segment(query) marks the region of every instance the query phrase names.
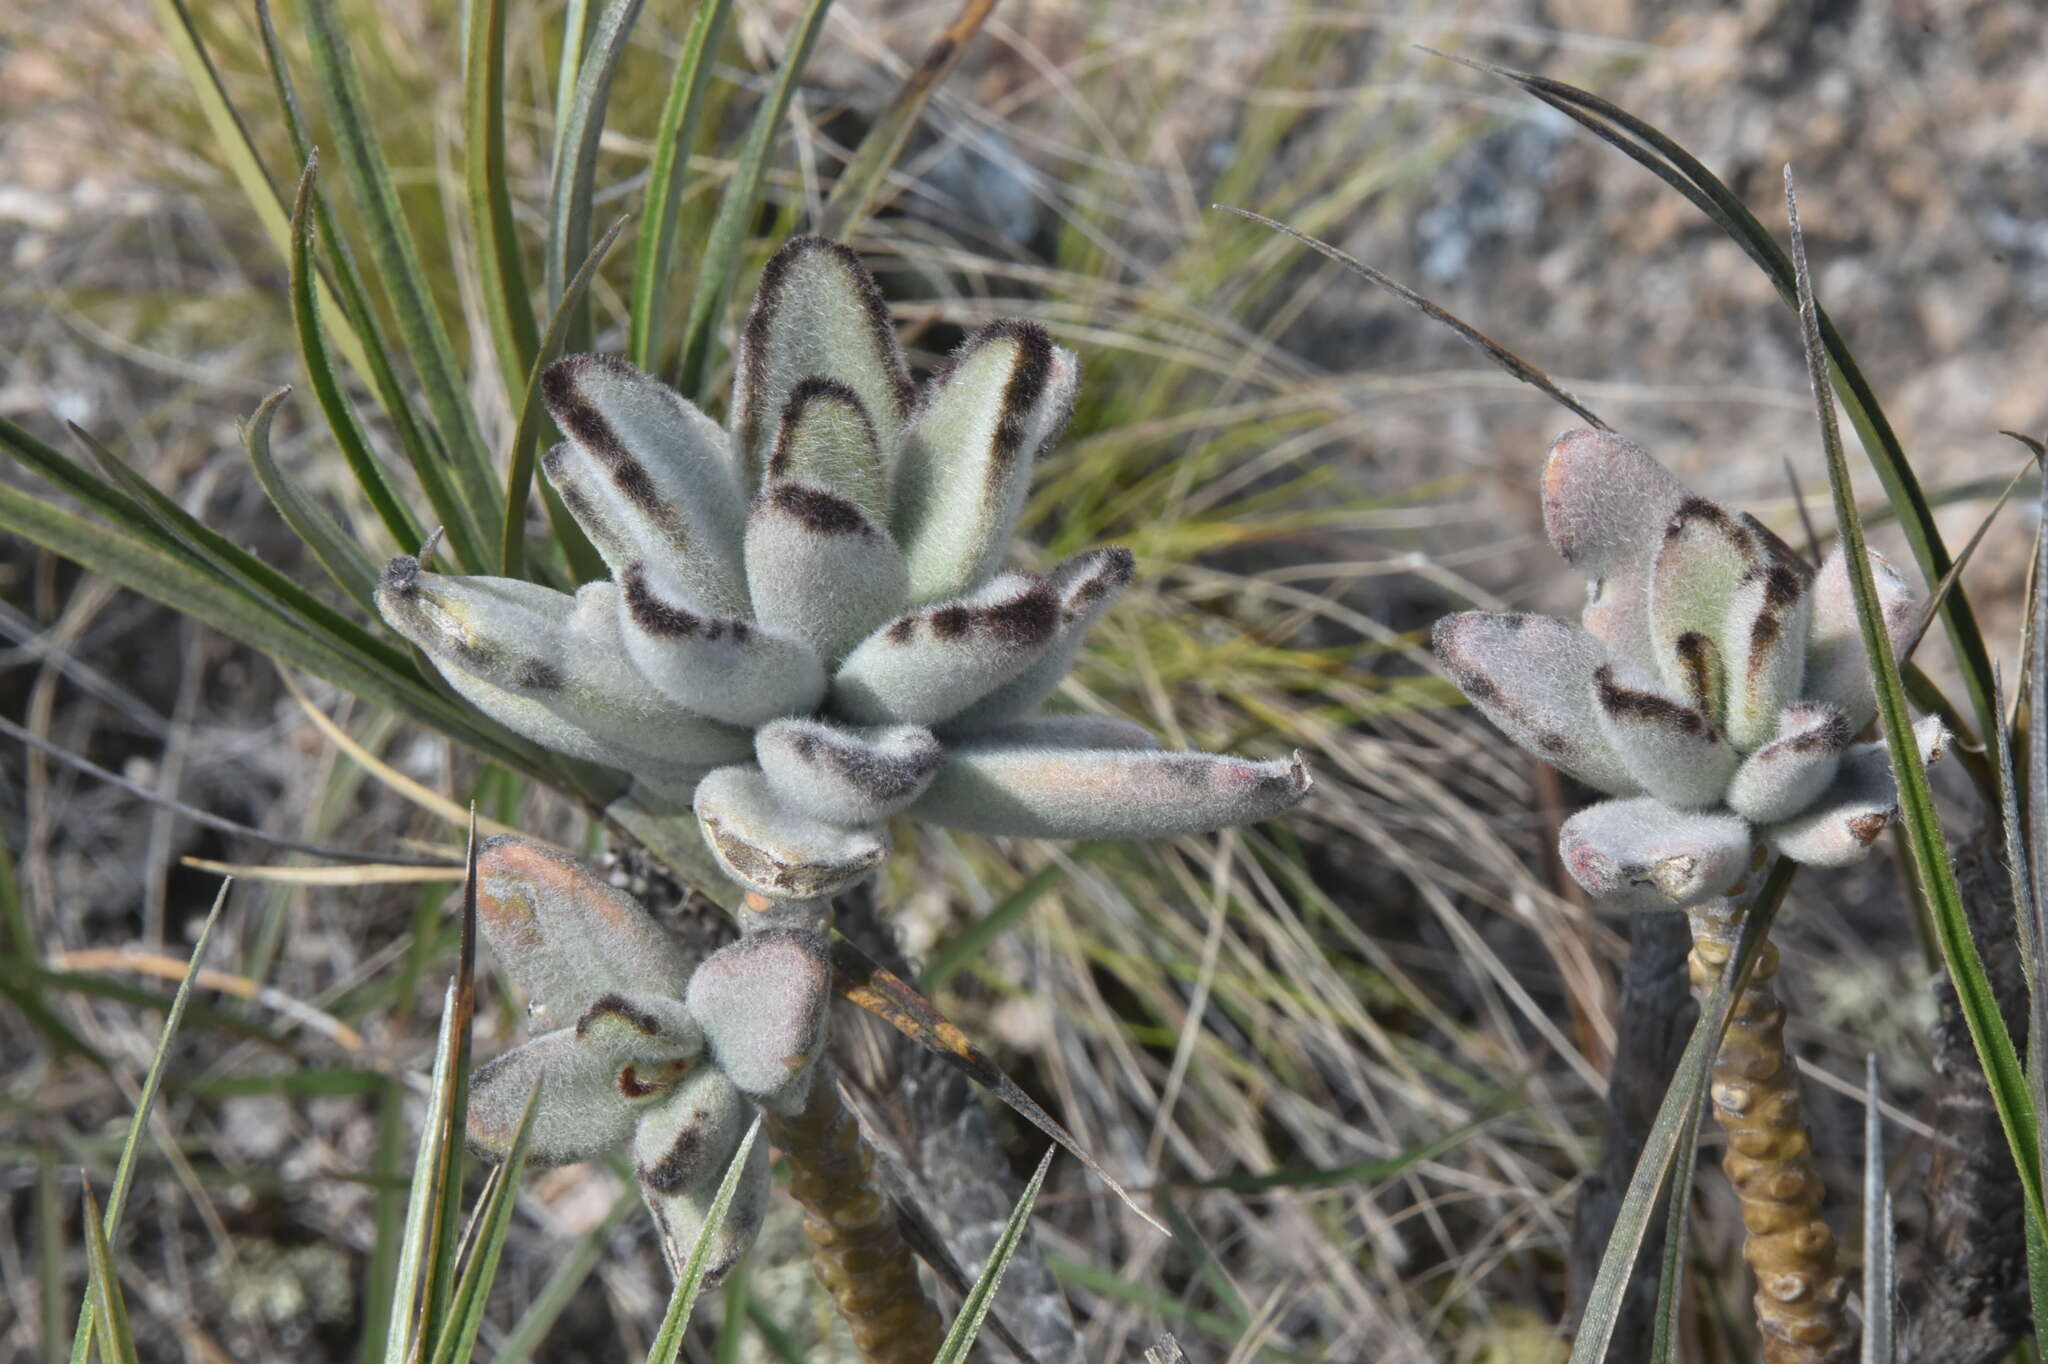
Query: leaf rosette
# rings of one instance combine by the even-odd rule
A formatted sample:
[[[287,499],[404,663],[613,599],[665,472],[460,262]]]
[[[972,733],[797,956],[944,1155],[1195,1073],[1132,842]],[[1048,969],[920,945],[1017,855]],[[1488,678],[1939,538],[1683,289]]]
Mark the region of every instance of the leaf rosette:
[[[1434,649],[1451,680],[1508,738],[1574,778],[1616,797],[1573,814],[1560,832],[1561,859],[1582,887],[1618,906],[1685,908],[1720,895],[1742,877],[1759,845],[1802,864],[1833,867],[1860,861],[1897,813],[1897,795],[1884,742],[1853,742],[1875,715],[1876,702],[1850,587],[1848,561],[1839,545],[1816,570],[1759,521],[1698,496],[1632,442],[1606,430],[1565,432],[1550,448],[1543,475],[1543,514],[1550,542],[1590,583],[1580,625],[1530,614],[1465,612],[1438,621]],[[1892,649],[1902,649],[1918,620],[1919,604],[1905,581],[1873,551],[1869,559]],[[1924,760],[1938,758],[1947,733],[1931,716],[1915,727]]]

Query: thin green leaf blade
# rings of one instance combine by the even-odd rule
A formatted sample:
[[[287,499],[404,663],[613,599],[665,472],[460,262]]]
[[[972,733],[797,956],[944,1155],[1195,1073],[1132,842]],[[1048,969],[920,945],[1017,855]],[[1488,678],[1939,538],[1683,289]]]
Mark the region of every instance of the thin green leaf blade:
[[[475,0],[469,18],[465,73],[465,183],[471,236],[481,257],[480,284],[492,330],[500,371],[507,387],[531,368],[539,344],[532,303],[510,199],[506,133],[506,0]]]
[[[545,258],[547,296],[567,310],[564,346],[572,354],[590,349],[591,326],[587,295],[572,299],[569,294],[571,264],[589,256],[596,164],[612,83],[632,29],[641,11],[643,0],[610,0],[599,16],[584,51],[571,97],[563,109],[564,123],[558,131],[557,154],[550,185],[549,234]]]
[[[89,1185],[84,1190],[84,1233],[88,1254],[89,1279],[87,1299],[96,1333],[99,1355],[104,1364],[137,1364],[137,1352],[123,1294],[107,1238],[102,1226],[100,1207]]]
[[[932,1364],[964,1364],[993,1303],[994,1297],[1009,1263],[1019,1249],[1034,1204],[1058,1147],[1048,1147],[1033,1175],[1013,1209],[1002,1233],[955,1319]]]
[[[674,1289],[653,1345],[647,1357],[648,1364],[673,1364],[679,1358],[684,1336],[708,1267],[712,1239],[723,1221],[746,1170],[748,1157],[762,1127],[762,1116],[757,1112],[727,1167],[708,1214]]]
[[[271,451],[269,433],[276,411],[291,391],[282,388],[265,399],[241,428],[244,447],[261,488],[282,517],[313,553],[337,585],[368,615],[375,616],[374,590],[379,568],[356,538],[344,532],[323,507],[280,466]]]

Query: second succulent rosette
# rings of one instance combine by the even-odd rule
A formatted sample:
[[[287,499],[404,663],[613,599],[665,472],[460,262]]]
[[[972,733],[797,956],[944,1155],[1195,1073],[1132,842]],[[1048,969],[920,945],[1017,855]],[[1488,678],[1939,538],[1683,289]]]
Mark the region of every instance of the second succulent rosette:
[[[1058,838],[1156,837],[1204,831],[1261,818],[1299,802],[1309,784],[1303,763],[1159,751],[1148,731],[1116,719],[1038,711],[1073,663],[1086,631],[1124,589],[1134,568],[1129,551],[1109,546],[1075,555],[1043,576],[1006,565],[1037,457],[1066,425],[1079,379],[1079,361],[1032,322],[998,321],[972,334],[922,389],[913,386],[884,302],[859,259],[841,245],[809,236],[788,242],[767,265],[742,331],[727,428],[652,377],[605,356],[571,356],[544,372],[545,404],[568,440],[546,454],[541,469],[611,571],[572,595],[515,579],[434,574],[410,556],[392,561],[377,591],[380,610],[479,710],[546,747],[630,773],[648,798],[690,803],[721,868],[744,887],[777,900],[819,900],[860,881],[887,853],[886,819],[899,813],[961,830]]]
[[[1897,798],[1885,744],[1852,742],[1875,715],[1875,699],[1843,551],[1838,547],[1815,569],[1759,521],[1698,496],[1633,443],[1607,430],[1568,431],[1553,444],[1542,475],[1545,527],[1553,546],[1591,582],[1580,625],[1536,614],[1467,612],[1445,617],[1435,629],[1435,649],[1450,678],[1508,738],[1565,773],[1616,797],[1573,814],[1560,833],[1562,861],[1583,887],[1617,906],[1684,908],[1721,895],[1742,877],[1759,846],[1805,864],[1838,867],[1859,861],[1896,814]],[[1907,584],[1873,551],[1871,565],[1888,638],[1899,649],[1918,622],[1919,605]],[[1915,726],[1924,760],[1938,757],[1946,731],[1931,717]]]

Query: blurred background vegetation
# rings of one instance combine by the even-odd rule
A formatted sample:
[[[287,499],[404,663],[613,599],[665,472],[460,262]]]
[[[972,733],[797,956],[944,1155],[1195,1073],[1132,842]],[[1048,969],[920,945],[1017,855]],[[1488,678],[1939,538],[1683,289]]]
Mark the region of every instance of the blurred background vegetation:
[[[1166,1328],[1198,1359],[1553,1360],[1571,1304],[1566,1252],[1577,1184],[1594,1162],[1622,942],[1555,870],[1548,849],[1570,795],[1459,707],[1420,647],[1433,617],[1463,604],[1569,611],[1576,588],[1541,541],[1533,475],[1564,414],[1361,281],[1211,204],[1239,204],[1319,235],[1435,298],[1543,366],[1704,491],[1797,531],[1796,487],[1825,521],[1825,481],[1795,328],[1762,277],[1719,232],[1646,174],[1508,86],[1415,49],[1417,43],[1574,80],[1677,135],[1775,226],[1778,167],[1797,164],[1818,288],[1877,390],[1959,546],[2023,456],[1996,432],[2048,424],[2048,18],[2026,0],[1809,5],[1785,0],[1445,0],[1381,5],[1002,4],[912,135],[886,208],[856,233],[924,370],[977,321],[1025,313],[1084,356],[1082,409],[1040,475],[1024,532],[1051,556],[1110,541],[1137,551],[1141,580],[1096,633],[1076,694],[1194,746],[1308,751],[1320,790],[1297,818],[1155,849],[929,840],[898,861],[879,899],[912,956],[947,962],[934,996],[1105,1163],[1184,1233],[1159,1238],[1073,1166],[1055,1167],[1034,1226],[1098,1360],[1129,1359]],[[401,1076],[421,1069],[451,948],[445,887],[338,874],[324,884],[245,881],[218,932],[127,1220],[126,1286],[151,1359],[355,1358],[379,1245],[410,1162]],[[308,584],[319,574],[250,476],[235,424],[300,371],[281,260],[246,207],[146,0],[18,0],[0,13],[0,413],[59,445],[65,420],[88,428],[199,519]],[[81,1170],[103,1180],[214,875],[188,862],[305,862],[190,822],[11,742],[0,755],[0,814],[13,864],[0,1018],[0,1360],[40,1360],[65,1340],[85,1259],[75,1219]],[[0,715],[151,790],[281,835],[372,849],[451,835],[389,773],[547,836],[597,847],[585,817],[558,796],[487,782],[450,746],[310,682],[302,704],[265,658],[16,540],[0,539]],[[1933,1001],[1893,860],[1802,878],[1780,920],[1819,1143],[1853,1209],[1861,1056],[1875,1047],[1901,1118],[1893,1178],[1910,1219]],[[534,1177],[520,1202],[485,1346],[518,1355],[537,1295],[556,1315],[537,1359],[613,1358],[643,1347],[668,1293],[653,1235],[611,1170],[579,1166]],[[340,9],[444,313],[487,348],[480,302],[460,289],[462,39],[455,5],[349,0]],[[838,169],[955,5],[841,0],[820,35],[773,157],[761,243],[811,224]],[[783,2],[735,8],[678,239],[688,257],[798,10]],[[634,208],[687,5],[650,4],[619,73],[598,171],[601,212]],[[512,200],[536,242],[544,208],[561,6],[512,7]],[[1718,1184],[1699,1199],[1693,1332],[1699,1359],[1741,1358],[1748,1289]],[[821,1321],[788,1225],[754,1257],[752,1352]],[[2011,658],[2031,522],[2011,510],[1973,560],[1968,586],[1994,645]],[[303,388],[278,415],[279,459],[338,507],[357,496]],[[232,99],[267,110],[269,84],[248,5],[197,7]],[[599,349],[621,350],[629,251],[595,285]],[[485,363],[472,365],[493,450],[509,440],[511,414]],[[504,1046],[519,1020],[497,989],[479,1021],[479,1054]],[[275,120],[250,119],[274,179],[297,169]],[[1018,1175],[1037,1144],[996,1111]],[[330,716],[376,763],[346,755],[308,712]],[[21,1012],[25,999],[75,1039],[68,1051]],[[358,517],[373,556],[405,550]],[[1979,814],[1955,783],[1957,834]]]

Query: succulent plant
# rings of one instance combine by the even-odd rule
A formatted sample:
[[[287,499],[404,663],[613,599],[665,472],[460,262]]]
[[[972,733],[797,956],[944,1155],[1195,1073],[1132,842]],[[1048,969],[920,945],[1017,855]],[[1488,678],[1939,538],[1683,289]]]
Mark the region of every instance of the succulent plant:
[[[1445,617],[1435,628],[1435,651],[1453,681],[1507,737],[1560,770],[1616,797],[1574,813],[1560,832],[1561,859],[1583,887],[1615,906],[1687,908],[1721,896],[1744,875],[1759,844],[1804,865],[1841,866],[1860,860],[1896,813],[1896,795],[1885,745],[1851,742],[1876,711],[1844,554],[1838,549],[1815,571],[1763,524],[1698,496],[1630,441],[1606,430],[1568,431],[1552,445],[1543,474],[1543,511],[1550,542],[1591,581],[1580,626],[1542,615],[1469,612]],[[1898,648],[1917,622],[1918,604],[1906,583],[1873,551],[1871,564],[1888,634]],[[1926,759],[1938,756],[1946,732],[1931,716],[1915,728]]]
[[[680,1274],[756,1106],[785,1115],[803,1109],[823,1043],[832,982],[823,940],[808,929],[773,928],[743,938],[694,964],[677,941],[636,903],[571,857],[527,840],[499,836],[484,843],[478,854],[478,923],[511,979],[526,993],[539,1036],[478,1067],[470,1085],[468,1135],[473,1148],[500,1159],[509,1152],[534,1089],[539,1086],[528,1148],[529,1163],[544,1166],[587,1160],[629,1146],[634,1170],[672,1269]],[[722,1278],[752,1241],[771,1189],[767,1142],[756,1142],[726,1217],[713,1234],[707,1280]]]
[[[1204,831],[1264,817],[1297,803],[1310,783],[1303,763],[1160,751],[1143,728],[1106,718],[1038,712],[1074,660],[1087,630],[1128,584],[1134,560],[1123,548],[1090,549],[1042,576],[1004,566],[1037,456],[1061,434],[1079,381],[1079,361],[1032,322],[997,321],[973,333],[921,390],[913,387],[883,300],[857,257],[838,243],[810,236],[790,241],[768,262],[741,334],[728,430],[653,378],[605,356],[566,357],[544,373],[544,400],[567,439],[542,460],[543,471],[612,572],[571,595],[519,580],[430,573],[416,557],[393,559],[378,588],[379,609],[478,708],[539,744],[631,773],[644,799],[690,802],[722,870],[748,889],[778,901],[818,901],[860,880],[884,859],[891,814],[984,833],[1066,838],[1154,837]]]

